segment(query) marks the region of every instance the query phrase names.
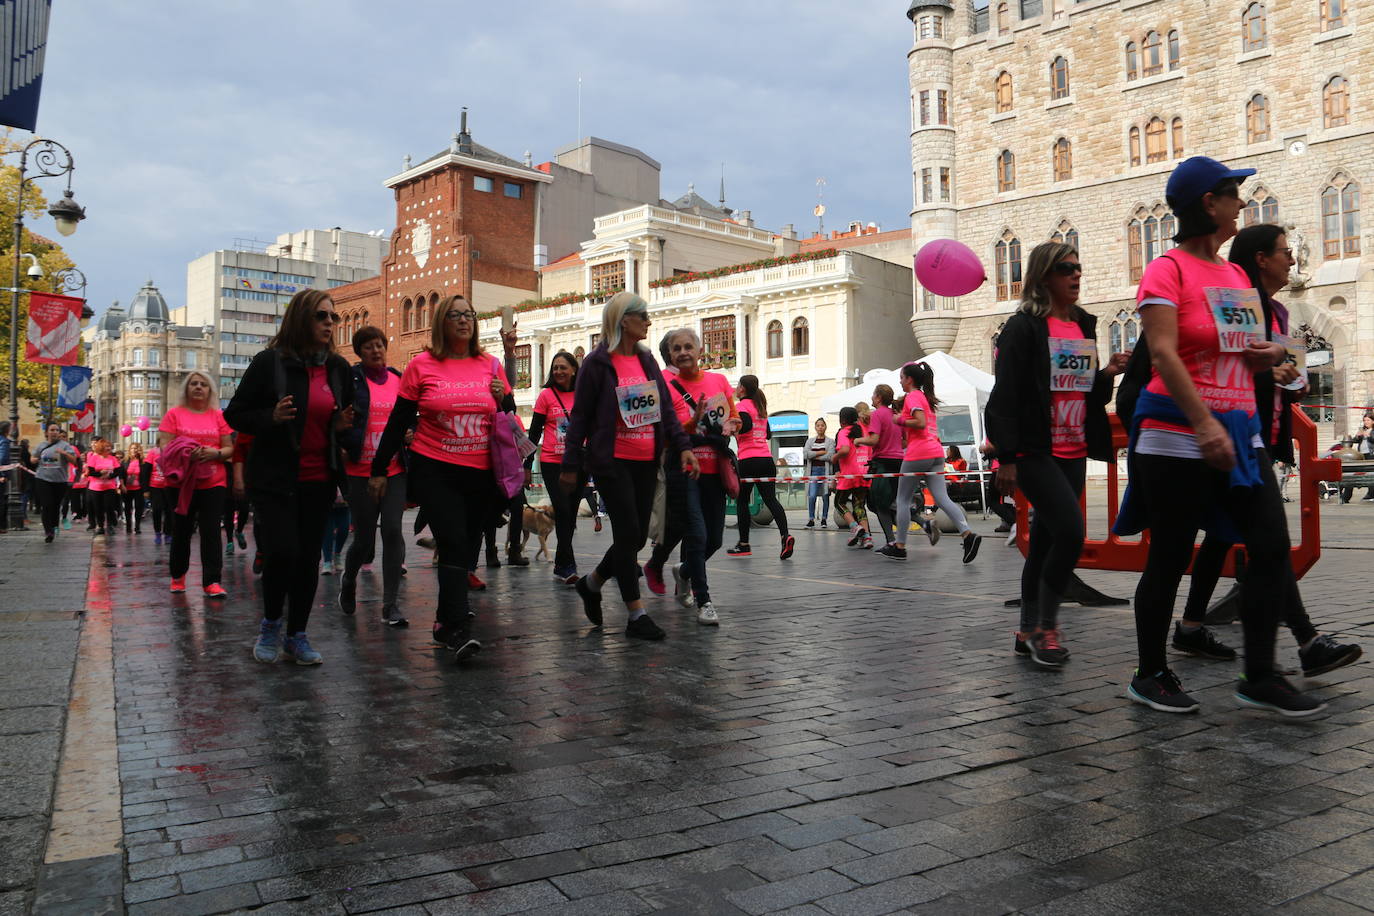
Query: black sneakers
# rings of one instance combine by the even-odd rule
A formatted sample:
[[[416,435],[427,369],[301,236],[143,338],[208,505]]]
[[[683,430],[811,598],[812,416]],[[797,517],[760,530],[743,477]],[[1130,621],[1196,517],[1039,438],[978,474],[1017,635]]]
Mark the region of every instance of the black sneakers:
[[[341,585],[338,597],[338,603],[341,611],[346,615],[353,616],[356,612],[356,583],[351,583],[345,580]]]
[[[665,639],[666,633],[652,621],[647,614],[642,614],[638,617],[631,619],[627,624],[625,633],[627,637],[653,641]]]
[[[1061,668],[1069,660],[1069,651],[1062,646],[1061,633],[1057,629],[1038,632],[1032,635],[1024,642],[1031,658],[1038,665],[1048,668]]]
[[[401,614],[398,607],[394,602],[389,604],[384,604],[382,611],[382,619],[385,624],[392,627],[402,628],[410,626],[408,620]]]
[[[1353,663],[1362,656],[1362,648],[1352,644],[1340,645],[1330,635],[1319,635],[1304,649],[1298,649],[1302,667],[1302,672],[1305,677],[1313,677]]]
[[[1227,661],[1236,660],[1237,652],[1219,641],[1208,627],[1201,626],[1191,631],[1186,631],[1181,627],[1181,623],[1176,621],[1171,645],[1175,650],[1187,655]]]
[[[587,578],[583,577],[574,584],[574,589],[583,601],[584,613],[588,620],[595,626],[600,627],[603,621],[602,608],[602,599],[600,594],[590,589]]]
[[[454,649],[456,662],[461,662],[481,651],[483,645],[477,640],[472,638],[468,638]]]
[[[876,552],[876,555],[892,560],[905,561],[907,558],[907,551],[905,547],[900,547],[893,544],[889,544]]]
[[[1176,675],[1170,669],[1166,668],[1154,675],[1140,676],[1138,668],[1129,686],[1126,694],[1129,699],[1160,711],[1175,713],[1195,713],[1199,708],[1198,702],[1184,692]]]
[[[1237,683],[1234,696],[1242,705],[1277,712],[1286,717],[1304,717],[1318,714],[1326,708],[1326,703],[1297,692],[1285,679],[1275,673],[1252,680],[1243,676]]]
[[[962,562],[965,564],[971,563],[976,557],[979,551],[982,541],[981,535],[975,534],[971,534],[962,538],[963,544],[963,555]]]
[[[727,554],[730,556],[743,557],[752,555],[750,544],[746,542],[739,542],[733,547],[727,549]]]

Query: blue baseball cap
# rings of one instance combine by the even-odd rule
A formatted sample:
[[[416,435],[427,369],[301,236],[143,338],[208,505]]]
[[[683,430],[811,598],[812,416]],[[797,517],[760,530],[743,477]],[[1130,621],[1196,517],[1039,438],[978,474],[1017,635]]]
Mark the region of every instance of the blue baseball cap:
[[[1193,203],[1227,179],[1243,179],[1257,173],[1254,168],[1232,169],[1217,160],[1203,156],[1194,156],[1179,164],[1170,175],[1166,188],[1166,200],[1173,209]]]

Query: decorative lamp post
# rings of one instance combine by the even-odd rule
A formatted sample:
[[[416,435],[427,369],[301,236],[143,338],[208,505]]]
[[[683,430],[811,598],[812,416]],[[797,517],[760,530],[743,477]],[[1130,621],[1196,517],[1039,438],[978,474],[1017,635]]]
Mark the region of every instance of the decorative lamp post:
[[[68,185],[61,200],[51,206],[48,212],[54,219],[58,232],[65,236],[71,235],[85,215],[84,209],[75,202],[70,184],[74,163],[72,155],[66,147],[54,140],[36,138],[22,149],[19,167],[20,183],[18,191],[13,236],[14,252],[10,312],[9,392],[11,452],[17,459],[19,438],[18,346],[19,340],[19,296],[25,291],[21,285],[22,239],[24,208],[24,195],[28,182],[36,178],[68,175]],[[24,524],[21,495],[22,472],[16,467],[11,473],[6,512],[10,529],[19,530]],[[33,175],[29,174],[29,166],[33,165]]]
[[[59,269],[53,276],[53,292],[59,294],[79,293],[79,297],[84,301],[86,297],[87,280],[83,272],[75,266]],[[55,366],[49,364],[48,375],[48,388],[47,411],[44,423],[44,429],[53,422],[56,411]],[[83,323],[93,317],[94,313],[90,306],[83,303],[82,316]]]

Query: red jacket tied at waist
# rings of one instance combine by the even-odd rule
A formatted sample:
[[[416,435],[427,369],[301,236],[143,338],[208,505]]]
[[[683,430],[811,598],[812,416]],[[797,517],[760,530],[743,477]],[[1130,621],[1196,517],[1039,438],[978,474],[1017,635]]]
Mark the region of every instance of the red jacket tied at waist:
[[[189,437],[177,436],[161,450],[159,465],[167,485],[179,490],[176,514],[187,515],[194,492],[202,481],[210,479],[214,472],[213,463],[197,461],[193,455],[202,445]]]

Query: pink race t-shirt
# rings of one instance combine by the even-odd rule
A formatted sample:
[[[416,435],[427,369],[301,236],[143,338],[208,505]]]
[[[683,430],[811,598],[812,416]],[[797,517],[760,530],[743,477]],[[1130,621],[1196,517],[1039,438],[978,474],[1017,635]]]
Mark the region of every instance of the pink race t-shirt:
[[[903,458],[908,461],[944,458],[945,451],[938,437],[938,428],[936,414],[923,392],[918,389],[914,389],[906,393],[902,409],[904,419],[913,419],[918,411],[924,414],[927,425],[922,429],[906,428],[907,439]]]
[[[371,477],[371,463],[401,388],[401,378],[391,371],[386,371],[384,381],[379,384],[365,377],[365,382],[369,388],[369,411],[364,428],[359,462],[348,461],[346,465],[347,476]],[[404,469],[398,453],[393,459],[387,470],[388,477],[401,473]]]
[[[714,421],[711,426],[718,429],[728,417],[739,416],[733,401],[733,388],[724,375],[715,372],[703,371],[691,382],[681,375],[669,380],[668,385],[675,411],[684,426],[693,418],[694,412],[678,389],[679,385],[686,390],[696,404],[705,406],[704,425],[708,418]],[[711,445],[698,445],[693,448],[702,474],[715,474],[719,472],[719,453]]]
[[[574,392],[565,392],[550,388],[544,388],[536,399],[531,413],[545,416],[545,424],[540,441],[540,464],[560,464],[566,448],[566,435],[571,411],[575,402]]]
[[[875,407],[871,410],[869,427],[870,433],[878,434],[878,442],[872,449],[872,458],[901,460],[903,447],[899,428],[896,425],[892,412],[886,407]]]
[[[101,455],[92,451],[87,458],[86,465],[89,482],[89,489],[94,492],[103,492],[117,490],[119,485],[118,477],[113,476],[106,478],[100,476],[101,472],[116,470],[119,466],[118,460],[112,455]]]
[[[1176,250],[1151,262],[1142,279],[1136,296],[1139,307],[1166,307],[1165,301],[1177,307],[1178,352],[1202,401],[1214,412],[1241,410],[1252,416],[1256,410],[1253,377],[1240,352],[1223,352],[1220,335],[1229,331],[1220,329],[1212,307],[1213,301],[1221,305],[1227,290],[1255,292],[1243,268],[1229,262],[1214,264]],[[1192,427],[1147,419],[1141,423],[1142,429],[1153,429],[1193,436]],[[1152,393],[1169,396],[1167,388],[1155,367],[1146,389]],[[1261,312],[1260,336],[1264,337]]]
[[[1052,453],[1056,458],[1073,459],[1086,457],[1087,451],[1085,427],[1086,409],[1086,394],[1081,391],[1055,391],[1051,390],[1051,433]],[[1050,339],[1064,339],[1081,340],[1086,339],[1081,328],[1077,322],[1047,317],[1048,330]]]
[[[159,432],[189,438],[203,446],[216,449],[221,448],[222,437],[231,435],[232,431],[225,421],[219,408],[211,408],[198,413],[186,407],[177,406],[168,410],[160,422]],[[210,463],[211,471],[207,476],[198,480],[196,489],[206,489],[226,486],[227,480],[224,462],[216,461]]]
[[[866,445],[858,445],[856,448],[861,467],[867,469],[868,463],[872,456],[873,450],[872,446]],[[859,426],[862,434],[860,438],[867,438],[871,432],[871,426],[860,422]]]
[[[329,477],[327,448],[329,441],[328,428],[335,406],[334,395],[328,384],[326,369],[321,366],[311,366],[306,368],[308,374],[305,425],[300,438],[300,455],[297,475],[299,480],[315,482],[326,481]]]
[[[633,410],[638,404],[627,408],[625,400],[618,396],[620,411],[617,421],[614,457],[624,460],[651,461],[655,459],[655,435],[657,421],[647,422],[631,427],[626,424],[626,409]],[[611,358],[617,381],[617,389],[621,390],[636,386],[651,385],[637,354],[612,353]],[[641,398],[650,397],[657,400],[659,393],[656,385],[652,385],[652,392],[646,387]],[[660,403],[657,410],[663,410]],[[646,408],[652,413],[652,408]]]
[[[854,445],[854,437],[851,433],[852,427],[842,427],[836,437],[837,452],[847,446],[850,452],[838,459],[840,479],[836,481],[836,489],[842,491],[869,487],[869,480],[845,475],[862,475],[866,469],[866,447]]]
[[[131,459],[128,465],[124,488],[128,491],[140,491],[142,488],[141,480],[142,462],[138,459]]]
[[[147,452],[145,458],[151,465],[152,470],[150,478],[149,487],[153,489],[160,489],[166,487],[166,482],[161,470],[159,462],[160,458],[160,448],[153,447]]]
[[[752,400],[745,398],[736,403],[740,415],[749,415],[753,424],[749,432],[739,433],[736,437],[738,448],[739,459],[756,458],[772,458],[768,442],[767,429],[767,418],[761,416]]]
[[[485,470],[490,468],[490,434],[492,418],[499,407],[489,388],[491,378],[499,378],[506,392],[510,389],[499,361],[493,357],[436,359],[426,350],[410,361],[401,380],[399,396],[417,402],[419,418],[412,448],[417,453],[439,461]]]

